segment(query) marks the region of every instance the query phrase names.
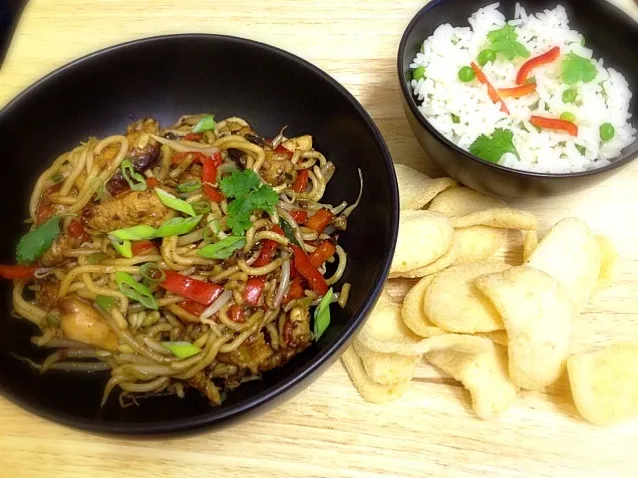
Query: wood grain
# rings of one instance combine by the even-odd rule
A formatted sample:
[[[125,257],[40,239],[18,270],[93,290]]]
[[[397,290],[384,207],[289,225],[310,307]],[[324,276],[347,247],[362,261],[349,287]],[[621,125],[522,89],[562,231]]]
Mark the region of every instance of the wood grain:
[[[95,477],[246,476],[275,477],[298,476],[393,476],[624,477],[637,476],[638,420],[613,428],[595,428],[578,419],[565,378],[543,393],[525,393],[511,410],[497,420],[486,422],[472,416],[467,392],[455,382],[423,363],[407,394],[392,405],[380,406],[363,402],[338,363],[309,388],[284,405],[258,419],[228,430],[184,439],[160,440],[119,439],[86,434],[44,421],[0,398],[0,477]],[[288,50],[318,65],[347,87],[369,111],[380,128],[396,161],[437,173],[411,134],[401,109],[394,68],[397,45],[403,29],[424,2],[415,0],[350,2],[338,0],[246,0],[230,2],[154,0],[30,0],[0,75],[0,106],[39,77],[74,58],[103,47],[139,37],[178,32],[210,32],[236,35],[263,41]],[[580,216],[597,232],[609,234],[621,252],[620,280],[612,290],[594,300],[578,321],[576,349],[583,350],[611,342],[638,338],[638,225],[635,220],[638,205],[638,162],[609,181],[586,193],[556,199],[517,201],[515,205],[538,213],[544,230],[561,217]],[[632,0],[616,0],[637,18],[638,8]],[[399,298],[405,291],[405,286],[395,285],[393,292]],[[511,261],[519,251],[500,251]],[[521,240],[512,234],[511,245]]]

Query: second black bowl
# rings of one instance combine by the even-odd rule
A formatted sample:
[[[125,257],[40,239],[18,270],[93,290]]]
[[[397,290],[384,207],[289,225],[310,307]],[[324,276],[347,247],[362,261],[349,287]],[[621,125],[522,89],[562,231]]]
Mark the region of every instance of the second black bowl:
[[[214,408],[197,393],[188,393],[185,399],[162,397],[144,399],[138,407],[121,408],[115,399],[100,409],[100,399],[108,374],[81,376],[57,372],[40,375],[13,356],[41,358],[43,353],[28,341],[34,330],[26,320],[12,319],[10,288],[4,282],[0,299],[0,392],[27,409],[58,422],[95,431],[123,433],[167,433],[222,425],[274,406],[301,389],[339,357],[376,301],[384,282],[394,250],[398,224],[398,195],[392,162],[382,137],[364,109],[343,87],[319,69],[297,57],[267,45],[236,38],[211,35],[181,35],[146,39],[104,50],[67,65],[35,84],[0,111],[0,150],[5,158],[3,171],[10,184],[0,190],[0,220],[6,233],[0,235],[0,263],[13,262],[16,241],[25,230],[28,199],[36,179],[55,157],[91,136],[102,137],[123,131],[131,119],[152,115],[167,126],[183,114],[210,112],[221,118],[240,115],[262,134],[273,138],[284,124],[288,135],[313,134],[316,148],[336,164],[336,172],[324,195],[327,202],[355,201],[359,191],[358,167],[363,171],[364,189],[359,207],[349,218],[348,230],[339,239],[349,256],[344,280],[353,284],[346,308],[332,307],[332,323],[319,341],[279,369],[266,373],[261,380],[248,382],[231,393],[219,408]]]
[[[550,174],[519,171],[485,161],[456,146],[442,135],[419,111],[410,83],[411,71],[409,67],[425,39],[430,36],[439,25],[448,23],[455,27],[466,26],[468,17],[480,8],[493,4],[494,0],[437,0],[430,3],[417,13],[406,29],[399,47],[397,63],[404,110],[410,126],[418,140],[431,159],[450,176],[472,188],[486,193],[504,197],[541,197],[572,193],[592,187],[616,173],[638,156],[638,139],[624,149],[621,157],[615,159],[611,165],[590,171],[564,174]],[[624,75],[634,93],[630,107],[632,125],[638,128],[638,64],[635,60],[638,41],[638,25],[633,19],[606,0],[500,0],[500,9],[507,18],[514,18],[515,3],[519,3],[531,14],[561,5],[565,7],[568,13],[571,27],[585,35],[588,47],[592,48],[596,57],[604,57],[606,67],[611,66]]]

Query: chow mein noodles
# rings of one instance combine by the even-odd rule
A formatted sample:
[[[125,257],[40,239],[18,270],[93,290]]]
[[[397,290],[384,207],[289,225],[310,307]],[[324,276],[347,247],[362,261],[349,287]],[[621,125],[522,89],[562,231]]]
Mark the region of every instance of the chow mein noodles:
[[[283,129],[273,140],[261,137],[242,118],[232,117],[216,123],[212,115],[187,115],[165,130],[151,117],[130,124],[125,134],[100,139],[92,138],[58,157],[36,182],[29,205],[31,230],[17,243],[17,265],[0,265],[0,276],[14,280],[13,314],[33,322],[40,330],[31,342],[52,351],[42,363],[29,362],[42,373],[52,370],[89,373],[110,371],[110,377],[103,393],[102,405],[116,389],[123,405],[143,396],[171,393],[183,398],[188,388],[195,388],[214,405],[220,404],[225,392],[287,362],[321,336],[330,322],[330,303],[345,307],[351,284],[342,284],[338,293],[332,290],[344,273],[348,257],[337,241],[359,201],[334,205],[321,203],[324,193],[336,167],[314,148],[312,136],[285,138]]]

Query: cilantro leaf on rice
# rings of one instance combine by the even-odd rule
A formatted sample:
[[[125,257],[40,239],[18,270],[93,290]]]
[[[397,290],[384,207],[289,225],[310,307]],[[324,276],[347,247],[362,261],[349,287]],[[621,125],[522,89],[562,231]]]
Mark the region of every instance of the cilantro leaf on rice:
[[[594,63],[589,59],[580,56],[571,52],[566,55],[561,64],[562,74],[562,78],[565,83],[569,85],[572,85],[580,81],[587,83],[595,79],[597,75],[597,69]]]
[[[487,34],[487,38],[491,43],[491,49],[496,53],[500,53],[506,57],[510,61],[519,56],[525,58],[529,58],[530,54],[526,47],[518,41],[518,35],[514,27],[506,23],[502,28],[492,31]]]
[[[511,153],[520,159],[519,154],[514,145],[513,140],[513,131],[506,129],[498,128],[493,131],[491,138],[485,135],[480,135],[472,144],[469,149],[472,154],[492,163],[498,163],[504,154]]]

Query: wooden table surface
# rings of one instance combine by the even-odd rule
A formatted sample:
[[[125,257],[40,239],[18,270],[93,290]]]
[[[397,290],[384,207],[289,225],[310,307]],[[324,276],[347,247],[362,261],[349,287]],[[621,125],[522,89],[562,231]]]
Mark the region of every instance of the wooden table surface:
[[[472,415],[466,390],[422,363],[408,392],[399,401],[385,406],[363,402],[339,362],[310,387],[285,404],[258,419],[224,431],[189,438],[157,441],[109,438],[76,431],[39,419],[0,397],[0,477],[84,477],[296,476],[433,476],[626,477],[638,475],[638,420],[613,428],[596,428],[579,419],[564,380],[543,393],[525,393],[503,417],[485,423]],[[319,66],[347,87],[369,111],[383,133],[395,160],[436,174],[409,129],[401,108],[395,70],[395,56],[401,33],[413,15],[423,6],[423,0],[374,0],[346,2],[342,0],[243,0],[239,1],[153,0],[30,0],[0,74],[0,106],[45,73],[75,58],[105,46],[141,37],[178,32],[203,32],[229,34],[263,41],[295,53]],[[594,300],[578,321],[576,348],[582,350],[615,341],[638,339],[638,187],[638,161],[595,190],[573,196],[513,203],[539,214],[543,230],[563,216],[580,216],[597,232],[604,232],[614,239],[622,256],[619,282],[605,295]],[[615,0],[638,17],[638,8],[633,0]]]

